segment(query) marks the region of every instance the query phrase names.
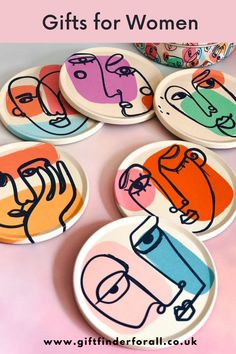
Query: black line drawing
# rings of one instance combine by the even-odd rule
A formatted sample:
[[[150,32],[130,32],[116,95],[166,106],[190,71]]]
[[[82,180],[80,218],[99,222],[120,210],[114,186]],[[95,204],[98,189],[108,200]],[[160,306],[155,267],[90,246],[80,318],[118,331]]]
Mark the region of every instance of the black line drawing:
[[[24,229],[25,235],[31,243],[35,243],[33,236],[31,233],[31,220],[34,216],[34,213],[38,211],[45,212],[45,210],[51,210],[50,215],[44,215],[54,221],[54,227],[62,227],[64,232],[66,228],[64,217],[65,214],[73,204],[77,195],[77,190],[73,178],[64,161],[57,161],[54,167],[47,158],[37,158],[22,164],[17,170],[20,177],[31,197],[27,197],[23,202],[19,199],[17,185],[13,177],[9,174],[2,171],[0,173],[0,188],[11,188],[13,192],[11,197],[14,199],[15,205],[14,209],[6,211],[8,215],[13,218],[23,218],[23,223],[11,225],[0,222],[0,226],[3,228],[14,228],[23,227]],[[36,186],[33,186],[29,180],[33,176],[37,176],[41,182],[39,194],[35,189]],[[57,206],[57,215],[55,215],[55,209],[51,208],[55,206],[55,202]],[[66,200],[62,200],[66,194]],[[42,166],[36,167],[37,163]],[[41,233],[39,229],[37,233]]]
[[[196,233],[205,231],[209,229],[214,221],[215,213],[215,195],[209,177],[203,168],[207,161],[206,155],[202,150],[195,148],[190,148],[185,151],[183,158],[179,165],[168,168],[162,163],[164,159],[174,159],[179,153],[180,149],[178,145],[174,144],[169,148],[167,152],[158,159],[156,163],[156,167],[161,178],[164,179],[165,184],[160,180],[154,178],[150,170],[148,170],[145,166],[136,163],[129,166],[122,174],[119,180],[119,189],[127,191],[131,199],[143,210],[150,215],[158,216],[146,208],[142,203],[142,198],[138,198],[141,192],[145,192],[150,185],[150,181],[154,182],[169,201],[171,205],[168,212],[175,213],[180,212],[180,222],[184,225],[188,225],[196,223],[199,219],[199,210],[185,209],[191,202],[182,192],[179,188],[176,187],[174,180],[174,176],[179,174],[179,171],[184,168],[188,163],[192,162],[201,171],[201,175],[208,186],[211,197],[211,215],[207,225],[194,232]],[[135,180],[130,179],[130,174],[133,169],[141,169],[140,176]],[[165,170],[173,171],[173,179],[171,179],[165,174]],[[178,206],[175,202],[175,200],[181,201],[181,206]],[[173,154],[169,153],[173,151],[177,151]],[[128,185],[129,181],[131,181],[130,187]]]
[[[152,105],[147,109],[143,109],[143,111],[139,113],[132,113],[133,104],[125,99],[125,94],[118,86],[116,92],[112,93],[112,94],[108,92],[107,84],[105,77],[104,69],[101,63],[100,64],[99,56],[89,53],[75,53],[70,56],[67,60],[72,66],[77,66],[80,68],[74,72],[74,76],[79,80],[84,80],[87,78],[86,67],[85,69],[86,64],[91,63],[97,63],[100,72],[104,93],[108,99],[109,98],[118,97],[119,101],[119,105],[121,110],[121,114],[125,117],[132,117],[144,115],[153,109]],[[153,97],[154,94],[151,86],[143,74],[137,68],[130,66],[122,65],[122,60],[125,59],[124,55],[120,53],[115,53],[109,57],[106,62],[105,67],[106,72],[112,74],[116,75],[119,77],[126,76],[124,77],[132,76],[136,76],[142,80],[144,86],[138,87],[138,95],[140,94],[143,96],[149,96]],[[96,88],[96,83],[94,83],[94,84]],[[121,64],[119,67],[119,62]]]
[[[109,254],[102,254],[95,256],[88,261],[83,269],[81,276],[81,287],[84,295],[88,302],[97,310],[103,315],[114,322],[120,325],[131,328],[141,328],[145,322],[152,306],[157,305],[156,310],[158,314],[163,314],[166,310],[166,308],[172,305],[183,290],[185,283],[181,281],[178,285],[179,290],[178,291],[173,298],[172,301],[167,304],[165,304],[153,294],[137,280],[129,274],[129,267],[127,263],[120,259]],[[150,297],[151,302],[148,307],[142,319],[139,324],[134,324],[123,322],[111,316],[99,308],[99,303],[109,304],[113,304],[120,300],[129,290],[131,286],[139,288],[143,292]],[[96,292],[97,300],[94,304],[87,295],[86,291],[83,284],[83,280],[86,270],[94,260],[96,260],[100,258],[101,262],[104,258],[108,258],[119,265],[122,270],[115,272],[111,273],[106,277],[99,282],[97,286]],[[103,284],[112,280],[112,278],[118,276],[119,276],[118,280],[114,283],[110,289],[108,289],[106,293],[101,296],[100,294],[100,290]],[[126,286],[125,290],[121,293],[119,293],[119,284],[121,281],[126,282]],[[113,299],[108,301],[107,297],[112,294]]]
[[[152,290],[152,283],[153,279],[150,279],[150,287],[145,286],[138,280],[138,274],[134,277],[130,272],[128,262],[116,257],[111,254],[98,254],[90,258],[83,267],[81,273],[80,284],[82,292],[84,296],[91,306],[108,319],[119,325],[135,329],[141,328],[145,323],[148,317],[150,310],[154,306],[158,315],[164,315],[167,309],[175,305],[173,308],[174,317],[176,321],[190,321],[196,312],[195,303],[206,287],[205,283],[180,252],[176,248],[164,231],[160,229],[158,225],[159,219],[153,216],[148,216],[138,227],[133,230],[129,236],[129,240],[133,251],[140,259],[166,278],[166,281],[171,283],[176,290],[170,302],[164,304]],[[130,319],[134,302],[140,304],[134,308],[141,313],[138,313],[138,321],[134,324]],[[101,275],[96,279],[97,270],[105,264],[104,273],[101,280]],[[187,298],[183,299],[181,304],[176,304],[185,289]],[[157,263],[161,258],[167,260],[167,266]],[[93,285],[89,277],[93,274],[92,279]],[[210,290],[213,281],[208,285]],[[95,287],[91,294],[90,289]],[[172,271],[176,268],[178,272]]]
[[[219,132],[224,135],[230,137],[236,137],[236,96],[223,84],[213,75],[211,74],[211,70],[206,69],[193,78],[191,81],[192,86],[194,90],[192,93],[183,87],[178,85],[170,85],[165,91],[164,98],[172,108],[200,125],[210,129],[217,134]],[[222,89],[226,96],[219,95],[214,100],[207,97],[204,91],[208,90],[214,92],[215,87]],[[192,104],[192,108],[188,112],[181,106],[181,102],[187,98],[191,100]],[[221,102],[219,102],[219,97],[221,96]]]
[[[143,223],[136,228],[130,235],[130,241],[133,249],[136,254],[172,282],[178,286],[181,284],[182,291],[187,287],[189,283],[191,284],[195,282],[197,290],[191,299],[185,299],[181,305],[176,305],[174,308],[174,313],[176,321],[188,321],[193,317],[196,311],[194,307],[194,303],[201,294],[206,286],[204,282],[195,271],[188,263],[173,244],[165,232],[158,227],[159,219],[156,217],[150,216],[145,219]],[[158,265],[158,257],[166,257],[167,262],[173,262],[172,270],[167,267]],[[183,270],[179,273],[177,278],[172,274],[174,267],[178,267]],[[165,252],[163,252],[163,248],[159,253],[158,249],[163,243]],[[153,225],[149,230],[145,224],[149,224],[151,222]],[[178,296],[174,298],[176,300]],[[141,230],[144,228],[145,231]]]
[[[13,108],[12,113],[15,117],[19,117],[26,118],[39,129],[49,134],[57,136],[65,136],[73,134],[84,126],[88,120],[88,118],[84,118],[75,129],[72,125],[72,131],[64,130],[71,125],[71,121],[68,115],[65,107],[63,103],[62,98],[61,92],[58,88],[57,92],[44,81],[49,77],[55,75],[59,75],[60,71],[56,70],[46,74],[40,79],[34,76],[20,76],[13,79],[9,82],[8,89],[8,95],[15,107]],[[32,106],[33,101],[41,107],[41,113],[48,117],[48,124],[47,128],[43,127],[38,123],[30,113],[31,107],[28,113],[27,104],[29,104]],[[35,94],[23,90],[19,95],[15,96],[13,93],[14,87],[24,87],[23,83],[27,80],[31,80],[35,89]],[[49,94],[53,100],[57,101],[57,109],[54,113],[45,101],[45,97],[42,93],[42,90],[46,90]]]

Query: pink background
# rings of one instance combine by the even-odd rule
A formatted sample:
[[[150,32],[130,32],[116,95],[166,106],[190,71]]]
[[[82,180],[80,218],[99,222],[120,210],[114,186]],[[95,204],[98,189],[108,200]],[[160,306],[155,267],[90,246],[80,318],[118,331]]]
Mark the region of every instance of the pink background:
[[[64,41],[69,42],[90,42],[95,40],[99,42],[116,42],[153,41],[160,42],[164,41],[193,42],[199,41],[204,42],[220,41],[225,40],[232,41],[235,37],[235,0],[225,0],[221,2],[217,2],[217,0],[200,0],[193,2],[186,0],[175,0],[163,1],[151,0],[147,1],[133,0],[119,0],[115,1],[101,0],[69,0],[61,2],[57,0],[49,0],[34,1],[22,0],[20,1],[5,1],[1,3],[0,20],[0,42],[60,42]],[[162,19],[197,19],[199,23],[199,31],[193,31],[179,30],[173,31],[161,31],[158,29],[152,31],[144,29],[139,31],[130,31],[127,26],[124,17],[125,13],[131,15],[136,14],[147,14],[147,18]],[[62,31],[58,30],[44,30],[42,23],[43,17],[48,14],[53,14],[57,16],[64,14],[70,11],[77,15],[79,19],[85,18],[88,22],[88,29],[83,31],[67,30]],[[106,31],[102,30],[96,31],[93,28],[93,19],[95,12],[101,12],[103,18],[110,18],[112,19],[121,18],[122,22],[117,31],[112,30]]]
[[[80,220],[64,235],[41,244],[24,246],[0,245],[0,312],[1,316],[0,327],[0,352],[4,354],[61,353],[94,353],[121,354],[130,353],[127,349],[115,346],[98,347],[94,346],[79,348],[75,346],[45,346],[42,339],[69,339],[76,340],[97,335],[84,320],[75,303],[72,285],[72,273],[75,260],[82,245],[96,230],[107,223],[120,218],[121,216],[114,202],[113,193],[113,183],[118,166],[129,153],[143,145],[157,141],[176,138],[165,129],[155,117],[147,122],[133,126],[118,126],[106,125],[95,135],[81,142],[61,147],[75,156],[84,168],[90,181],[90,198],[88,206]],[[236,260],[236,221],[218,237],[205,242],[213,257],[218,271],[219,291],[216,304],[210,317],[204,326],[194,336],[198,341],[198,346],[182,346],[163,349],[165,354],[196,353],[219,354],[236,352],[236,328],[235,324],[236,312],[235,300],[236,286],[235,278]],[[85,46],[81,45],[9,45],[0,45],[0,77],[1,85],[18,71],[31,66],[62,62],[66,56]],[[214,68],[236,75],[236,52],[230,57]],[[236,166],[235,149],[218,151],[219,155],[235,170]],[[0,125],[1,144],[20,141]],[[175,70],[156,64],[165,76]],[[115,45],[117,46],[136,51],[132,45]],[[94,46],[90,43],[87,47]]]

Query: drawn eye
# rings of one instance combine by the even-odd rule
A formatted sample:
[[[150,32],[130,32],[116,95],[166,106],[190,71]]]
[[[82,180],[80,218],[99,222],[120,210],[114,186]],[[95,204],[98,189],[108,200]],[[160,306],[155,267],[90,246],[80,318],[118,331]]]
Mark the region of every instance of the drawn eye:
[[[214,78],[209,78],[199,83],[199,87],[206,89],[211,89],[215,88],[216,82]]]
[[[181,100],[189,96],[188,95],[187,93],[183,91],[181,91],[174,93],[171,97],[172,100]]]
[[[142,191],[146,192],[146,188],[149,186],[151,186],[150,181],[150,175],[144,175],[140,174],[140,177],[135,180],[130,180],[132,183],[129,188],[129,193],[132,195],[136,194],[139,196]]]
[[[125,294],[128,290],[130,286],[130,282],[128,278],[126,273],[124,271],[120,271],[110,275],[110,276],[106,278],[98,285],[96,293],[98,302],[100,302],[110,304],[116,302],[125,295]]]
[[[5,173],[1,173],[0,171],[0,187],[2,187],[6,186],[7,182],[8,182],[8,178],[6,174]]]
[[[29,177],[33,175],[36,171],[36,169],[34,168],[27,168],[29,169],[24,169],[26,170],[22,171],[22,175],[25,177]]]
[[[149,252],[158,246],[162,239],[163,235],[162,230],[156,227],[154,227],[143,235],[134,246],[136,251],[137,251],[140,253],[144,254]]]
[[[25,104],[33,101],[34,97],[33,95],[29,94],[28,94],[24,96],[19,99],[19,101],[21,104]]]
[[[209,79],[204,82],[204,87],[207,88],[214,88],[215,86],[215,80],[212,78]]]
[[[142,242],[146,245],[148,245],[152,243],[154,239],[154,236],[150,233],[145,234],[142,238]]]
[[[115,70],[115,73],[119,75],[120,76],[125,76],[127,77],[131,75],[134,75],[135,71],[135,69],[127,66],[122,66]]]
[[[80,57],[76,57],[68,60],[68,62],[74,66],[75,65],[82,64],[84,65],[88,63],[92,63],[95,59],[95,57],[93,56],[78,56]]]

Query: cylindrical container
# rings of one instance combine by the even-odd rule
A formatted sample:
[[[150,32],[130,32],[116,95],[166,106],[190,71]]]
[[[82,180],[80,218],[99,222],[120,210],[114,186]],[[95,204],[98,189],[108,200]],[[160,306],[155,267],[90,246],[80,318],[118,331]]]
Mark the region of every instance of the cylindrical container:
[[[228,43],[222,42],[220,43],[180,43],[135,43],[136,48],[143,54],[152,60],[158,63],[167,65],[172,67],[181,68],[187,68],[202,67],[211,65],[216,63],[226,58],[232,53],[236,46],[234,43]]]

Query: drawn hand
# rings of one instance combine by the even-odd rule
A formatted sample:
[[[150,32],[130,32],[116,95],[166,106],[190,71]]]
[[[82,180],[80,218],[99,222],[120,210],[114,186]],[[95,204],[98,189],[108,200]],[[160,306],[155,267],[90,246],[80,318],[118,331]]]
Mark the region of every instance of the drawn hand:
[[[42,188],[37,198],[28,211],[24,224],[27,237],[31,237],[38,234],[42,234],[46,232],[52,231],[61,226],[62,226],[64,232],[66,228],[64,217],[65,213],[68,212],[67,218],[71,215],[73,211],[69,212],[74,202],[77,194],[75,185],[71,175],[64,162],[58,161],[55,167],[48,163],[43,167],[36,167],[35,172],[41,180]]]

